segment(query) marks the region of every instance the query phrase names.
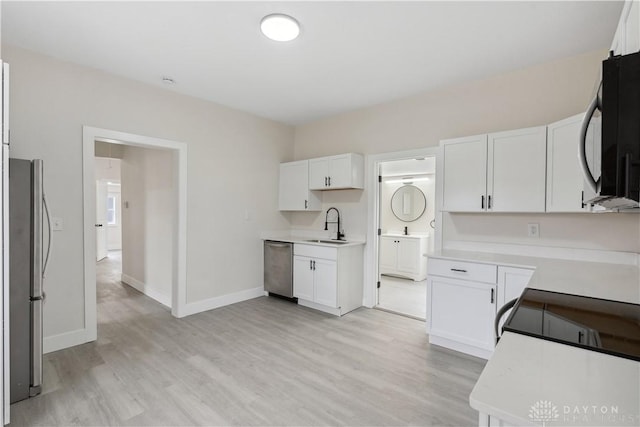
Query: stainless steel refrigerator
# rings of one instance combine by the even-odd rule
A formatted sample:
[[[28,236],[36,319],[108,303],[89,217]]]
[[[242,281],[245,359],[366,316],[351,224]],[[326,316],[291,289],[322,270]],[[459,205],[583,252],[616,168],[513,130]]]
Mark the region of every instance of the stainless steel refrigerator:
[[[44,277],[50,246],[50,225],[43,188],[43,160],[33,160],[9,159],[9,240],[10,336],[10,399],[12,403],[40,394],[42,382],[42,361],[43,331],[42,314],[45,295],[43,291]],[[43,246],[45,223],[48,231],[47,248]]]

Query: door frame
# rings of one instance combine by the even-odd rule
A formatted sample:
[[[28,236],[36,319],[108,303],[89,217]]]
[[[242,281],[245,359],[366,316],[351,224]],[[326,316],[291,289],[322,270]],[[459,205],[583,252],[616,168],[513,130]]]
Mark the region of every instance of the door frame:
[[[380,220],[379,207],[378,175],[381,163],[398,160],[405,160],[420,157],[436,157],[436,179],[435,212],[434,251],[442,250],[442,213],[441,209],[442,181],[442,162],[441,147],[435,146],[426,148],[378,154],[367,156],[367,178],[365,184],[365,191],[369,194],[367,214],[367,242],[365,255],[363,305],[369,308],[375,307],[377,303],[377,285],[379,274],[379,244],[377,232]]]
[[[173,252],[172,302],[171,313],[174,317],[181,317],[185,316],[187,278],[186,271],[187,225],[187,143],[87,126],[83,126],[83,193],[84,207],[83,211],[84,233],[84,282],[85,304],[85,329],[87,336],[87,342],[97,340],[96,262],[96,239],[94,227],[96,205],[95,172],[95,141],[145,148],[171,150],[175,153],[173,177],[177,203],[174,213],[173,238],[174,245]]]

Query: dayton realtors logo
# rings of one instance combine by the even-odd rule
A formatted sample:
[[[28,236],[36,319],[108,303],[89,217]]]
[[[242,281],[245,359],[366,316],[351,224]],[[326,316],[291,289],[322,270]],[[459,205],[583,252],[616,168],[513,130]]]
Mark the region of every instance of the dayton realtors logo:
[[[548,423],[557,420],[560,416],[558,409],[551,401],[541,400],[532,405],[529,411],[529,417],[532,421],[537,422],[541,422],[544,427]]]

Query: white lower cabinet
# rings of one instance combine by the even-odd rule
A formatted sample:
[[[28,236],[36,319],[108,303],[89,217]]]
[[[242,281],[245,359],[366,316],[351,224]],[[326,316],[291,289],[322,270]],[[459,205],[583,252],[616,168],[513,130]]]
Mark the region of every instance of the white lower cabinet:
[[[294,248],[294,262],[293,266],[294,274],[294,297],[298,298],[298,304],[302,305],[340,316],[362,306],[363,279],[363,246],[359,245],[336,248],[332,247],[301,244],[295,243]]]
[[[518,297],[526,286],[533,273],[532,269],[504,267],[493,264],[476,263],[463,260],[439,259],[431,257],[428,262],[427,291],[427,328],[430,343],[438,345],[486,359],[492,354],[495,344],[494,322],[497,311],[505,302]]]
[[[491,284],[435,276],[428,279],[429,292],[433,303],[430,312],[430,338],[437,338],[462,345],[454,349],[484,357],[483,350],[490,353],[494,346],[493,322],[496,312],[496,284]],[[438,340],[431,340],[429,341],[438,344]]]
[[[428,236],[406,236],[386,235],[380,237],[380,255],[379,266],[381,274],[385,274],[410,278],[415,281],[420,281],[426,279],[426,256],[428,245]]]

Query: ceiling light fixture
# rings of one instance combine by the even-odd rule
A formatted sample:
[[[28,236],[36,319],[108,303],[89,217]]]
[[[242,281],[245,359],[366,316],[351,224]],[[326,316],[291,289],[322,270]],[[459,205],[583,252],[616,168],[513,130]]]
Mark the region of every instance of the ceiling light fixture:
[[[300,31],[300,27],[297,21],[293,18],[287,15],[281,14],[272,14],[264,17],[261,22],[260,27],[263,34],[270,39],[276,41],[291,41],[298,37]]]

